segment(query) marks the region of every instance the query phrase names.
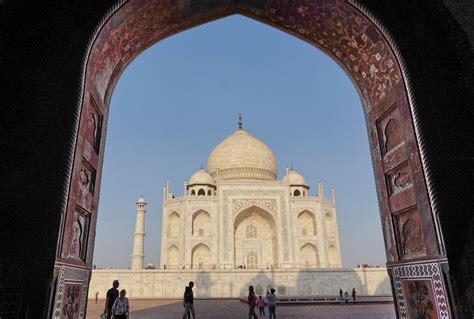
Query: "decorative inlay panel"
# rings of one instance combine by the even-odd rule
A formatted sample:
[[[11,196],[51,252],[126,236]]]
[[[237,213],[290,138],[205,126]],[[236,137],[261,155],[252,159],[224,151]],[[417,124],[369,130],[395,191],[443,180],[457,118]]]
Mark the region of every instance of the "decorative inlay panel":
[[[395,267],[391,268],[392,272],[396,297],[398,302],[399,314],[401,318],[432,318],[449,319],[451,317],[448,305],[447,294],[444,284],[441,272],[441,266],[437,263],[429,263],[425,264],[419,264]],[[418,315],[425,310],[425,317]]]
[[[88,111],[87,118],[87,131],[86,135],[89,142],[93,147],[98,155],[100,146],[101,138],[101,133],[103,122],[103,115],[93,97],[91,95],[90,100],[90,107]]]
[[[272,199],[239,199],[235,200],[236,199],[232,200],[232,213],[234,217],[239,213],[244,210],[253,206],[256,206],[261,208],[267,211],[273,215],[273,216],[277,216],[277,211],[276,200]]]
[[[85,318],[85,307],[87,295],[87,287],[91,270],[76,268],[65,266],[61,266],[59,269],[59,274],[57,282],[57,287],[55,299],[55,306],[53,314],[53,319],[66,318]]]
[[[94,194],[95,189],[96,175],[96,171],[89,162],[83,159],[79,173],[78,183],[79,185],[79,189],[77,203],[86,209],[91,211],[92,202]]]
[[[82,286],[77,284],[66,284],[64,289],[65,291],[62,309],[61,316],[63,318],[72,319],[78,317],[80,310],[81,294],[81,290]]]
[[[400,213],[395,216],[395,220],[397,225],[397,234],[399,238],[398,242],[399,250],[400,254],[405,258],[409,258],[418,257],[421,255],[425,255],[426,252],[420,218],[419,214],[415,208],[405,212]]]
[[[210,20],[218,19],[231,13],[240,13],[282,29],[316,45],[339,62],[351,76],[363,95],[368,111],[387,95],[389,91],[401,81],[401,73],[396,59],[382,34],[367,18],[345,1],[341,0],[329,1],[286,1],[273,0],[256,2],[246,1],[199,1],[199,5],[191,5],[181,1],[163,3],[158,1],[130,2],[115,14],[104,27],[93,47],[87,74],[95,84],[98,92],[103,99],[109,94],[110,88],[118,77],[122,68],[137,54],[157,41],[177,32]],[[205,11],[206,17],[196,18]]]
[[[69,257],[77,258],[84,261],[86,257],[87,249],[87,241],[88,237],[89,229],[90,214],[79,207],[78,206],[74,213],[74,217],[70,244],[69,249]]]
[[[436,311],[434,303],[434,293],[432,288],[432,284],[431,280],[402,280],[403,284],[403,289],[405,293],[407,301],[407,310],[408,318],[436,318]]]
[[[408,163],[407,162],[402,165],[396,168],[387,174],[387,182],[389,193],[389,195],[393,195],[401,192],[413,186],[412,172]]]
[[[398,107],[396,104],[390,108],[391,109],[377,119],[377,127],[382,155],[384,155],[398,148],[404,144],[404,140],[402,128],[400,124],[400,112]]]
[[[272,171],[263,169],[255,168],[243,168],[221,169],[219,171],[219,180],[240,179],[255,179],[268,180],[272,180],[276,178],[275,174]],[[215,177],[218,175],[215,173],[211,173],[211,176]]]

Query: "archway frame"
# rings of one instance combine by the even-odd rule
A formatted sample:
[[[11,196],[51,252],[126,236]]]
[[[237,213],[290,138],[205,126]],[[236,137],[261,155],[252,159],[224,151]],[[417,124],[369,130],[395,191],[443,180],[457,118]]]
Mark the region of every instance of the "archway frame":
[[[300,267],[307,268],[305,262],[304,264],[302,259],[303,253],[303,249],[306,247],[311,247],[313,250],[315,254],[315,259],[314,266],[316,266],[316,268],[319,268],[321,264],[320,251],[316,244],[311,242],[306,242],[300,245],[299,246],[299,251],[300,257],[299,264],[300,262]]]
[[[301,39],[320,49],[335,60],[352,80],[361,97],[366,119],[379,200],[389,271],[396,300],[398,316],[405,317],[410,313],[406,280],[422,282],[428,280],[439,288],[429,294],[436,307],[434,315],[445,318],[452,316],[442,266],[447,263],[436,210],[436,202],[432,195],[428,169],[423,152],[423,139],[417,123],[416,110],[401,56],[389,35],[371,15],[353,1],[304,1],[297,3],[264,0],[255,4],[245,1],[236,1],[232,3],[187,3],[165,4],[154,1],[143,3],[132,1],[115,8],[99,27],[93,39],[84,66],[84,78],[81,94],[82,99],[77,111],[77,129],[71,163],[67,205],[61,223],[55,268],[54,309],[60,309],[65,297],[63,293],[71,268],[82,282],[75,285],[83,291],[80,302],[85,308],[88,280],[90,276],[98,202],[100,182],[109,105],[114,86],[122,71],[139,53],[160,40],[198,25],[234,14],[240,14],[267,24]],[[69,255],[72,236],[72,226],[80,217],[88,228],[83,243],[87,246],[85,257],[80,260]],[[384,125],[394,117],[400,124],[403,146],[397,150],[382,151]],[[416,222],[420,239],[414,255],[406,254],[399,230],[409,220]],[[153,15],[153,24],[139,17],[144,14]],[[87,175],[87,185],[82,184],[81,173]],[[423,273],[422,278],[414,273]]]
[[[232,235],[231,244],[233,252],[234,267],[237,267],[239,258],[237,258],[236,238],[236,234],[239,227],[244,221],[254,213],[256,213],[267,222],[272,230],[271,234],[272,238],[271,242],[272,244],[272,261],[270,264],[274,269],[281,261],[281,257],[278,249],[282,244],[282,238],[278,234],[280,231],[277,225],[276,218],[267,210],[257,205],[253,205],[241,210],[235,214],[232,224]],[[262,233],[262,230],[252,223],[253,226],[256,227],[256,237],[245,237],[249,240],[258,240],[259,236],[257,235]],[[263,255],[258,253],[257,253],[259,262],[263,265]],[[243,264],[245,266],[246,256],[241,256],[243,259]]]
[[[211,248],[206,244],[202,242],[198,242],[200,243],[196,243],[192,248],[190,252],[191,253],[190,260],[191,261],[190,264],[191,269],[196,270],[204,270],[204,268],[209,268],[211,266],[212,262]],[[209,251],[209,264],[203,264],[203,268],[199,267],[199,263],[197,264],[199,268],[195,268],[195,252],[199,249],[201,249],[201,247],[207,250],[208,253]]]
[[[191,220],[191,232],[193,236],[209,236],[211,232],[212,225],[212,221],[210,213],[206,210],[204,209],[200,209],[192,213]],[[200,235],[198,232],[197,235],[195,231],[196,223],[196,218],[201,214],[205,214],[203,215],[207,216],[209,225],[209,233],[206,235]]]

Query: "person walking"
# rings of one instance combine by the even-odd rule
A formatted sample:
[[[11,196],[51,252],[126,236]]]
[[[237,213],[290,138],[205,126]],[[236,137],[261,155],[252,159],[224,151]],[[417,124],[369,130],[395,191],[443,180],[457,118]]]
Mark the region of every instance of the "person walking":
[[[356,291],[354,287],[352,290],[352,294],[353,302],[356,303]]]
[[[112,315],[112,310],[111,310],[115,301],[119,296],[119,290],[117,289],[119,286],[119,282],[118,280],[114,280],[112,285],[114,286],[107,291],[105,305],[104,312],[107,316],[107,319],[111,319]]]
[[[129,305],[128,298],[125,297],[126,293],[126,290],[122,289],[120,292],[119,296],[115,301],[112,307],[112,318],[115,319],[128,319],[129,317]]]
[[[343,292],[342,288],[340,288],[339,293],[339,303],[342,304],[343,304],[343,299],[344,301],[343,296]]]
[[[270,291],[270,294],[268,294],[267,299],[268,308],[269,312],[269,318],[272,319],[276,319],[276,302],[275,289],[272,288]]]
[[[248,289],[249,290],[248,299],[249,313],[248,317],[249,319],[253,318],[254,319],[258,319],[258,318],[255,312],[256,300],[256,296],[254,290],[254,288],[251,284]]]
[[[190,313],[191,313],[193,319],[195,319],[194,298],[192,289],[194,286],[194,282],[190,281],[188,286],[185,289],[185,290],[183,298],[184,311],[183,315],[183,319],[187,319],[188,318]]]
[[[266,306],[265,298],[264,300],[260,294],[259,298],[256,303],[259,310],[259,315],[262,316],[262,315],[265,316],[265,304]]]

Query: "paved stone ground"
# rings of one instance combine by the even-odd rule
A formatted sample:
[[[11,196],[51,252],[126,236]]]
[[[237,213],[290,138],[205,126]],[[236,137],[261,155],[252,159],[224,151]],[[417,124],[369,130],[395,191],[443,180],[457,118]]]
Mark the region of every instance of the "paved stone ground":
[[[394,319],[396,318],[393,304],[350,304],[346,305],[300,305],[278,306],[276,313],[278,319],[294,318],[307,319],[305,318],[323,319]],[[130,315],[130,319],[162,319],[181,318],[183,308],[181,302],[176,300],[130,300],[132,311]],[[247,305],[237,300],[195,300],[196,319],[225,318],[247,319]],[[103,310],[104,304],[104,300],[99,300],[98,305],[91,299],[88,304],[87,319],[97,319]]]

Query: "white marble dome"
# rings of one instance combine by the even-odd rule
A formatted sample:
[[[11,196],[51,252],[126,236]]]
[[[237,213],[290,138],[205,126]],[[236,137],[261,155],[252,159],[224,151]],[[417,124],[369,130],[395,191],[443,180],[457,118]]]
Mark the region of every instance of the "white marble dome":
[[[291,170],[283,177],[282,181],[291,185],[302,185],[306,186],[307,185],[302,175],[293,170]]]
[[[189,185],[214,185],[214,182],[211,176],[211,175],[204,170],[202,169],[200,169],[192,175],[189,181]]]
[[[230,135],[223,141],[215,147],[208,158],[207,167],[208,172],[215,180],[217,173],[217,167],[219,170],[219,179],[225,180],[240,179],[275,180],[277,175],[277,167],[275,157],[273,153],[268,146],[244,130],[240,129]]]

